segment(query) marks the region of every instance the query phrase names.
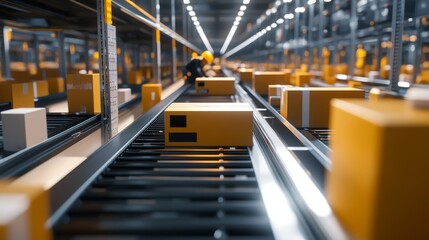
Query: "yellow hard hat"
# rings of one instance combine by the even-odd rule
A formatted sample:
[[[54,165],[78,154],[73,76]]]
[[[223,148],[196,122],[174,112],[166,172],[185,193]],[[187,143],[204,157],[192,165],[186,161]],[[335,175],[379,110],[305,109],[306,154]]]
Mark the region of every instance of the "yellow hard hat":
[[[207,51],[205,51],[200,55],[204,58],[202,59],[205,59],[209,65],[210,64],[212,63],[214,58],[213,54],[209,51],[205,50]]]
[[[198,57],[198,53],[194,52],[192,52],[191,57],[194,58]]]

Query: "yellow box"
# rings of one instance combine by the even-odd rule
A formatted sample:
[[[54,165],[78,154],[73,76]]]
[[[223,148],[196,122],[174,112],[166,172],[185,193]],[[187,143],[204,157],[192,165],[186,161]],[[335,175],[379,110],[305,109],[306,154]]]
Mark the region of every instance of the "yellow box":
[[[146,112],[155,105],[160,102],[161,98],[162,89],[162,85],[160,84],[156,84],[150,83],[152,84],[143,84],[142,87],[142,108],[143,112]]]
[[[26,70],[21,71],[19,70],[12,70],[11,73],[12,78],[17,81],[22,82],[26,82],[31,81],[33,77],[31,76],[30,71]]]
[[[330,84],[334,84],[336,82],[335,73],[335,67],[332,65],[323,65],[322,70],[322,77],[324,81]]]
[[[335,68],[336,74],[343,74],[347,75],[348,73],[348,65],[346,64],[338,64]]]
[[[47,80],[48,82],[49,94],[61,93],[65,91],[65,83],[64,78],[60,77],[58,78],[48,78]]]
[[[279,96],[269,96],[269,104],[274,107],[280,107],[281,101],[281,97]]]
[[[273,96],[280,97],[282,94],[282,90],[285,88],[290,88],[294,86],[290,85],[283,85],[277,84],[275,85],[269,85],[268,88],[269,88],[268,95],[269,97]]]
[[[348,80],[347,83],[349,87],[359,88],[363,86],[362,82],[352,80]]]
[[[47,96],[49,95],[49,91],[48,82],[47,80],[39,80],[37,81],[33,81],[32,84],[33,82],[34,97],[37,98]]]
[[[249,104],[245,103],[173,103],[164,111],[165,123],[165,140],[166,146],[253,146],[253,111]]]
[[[0,102],[10,102],[13,108],[30,108],[35,107],[34,100],[34,95],[33,84],[29,82],[23,82],[13,81],[7,80],[9,81],[0,81]]]
[[[41,186],[31,186],[20,184],[13,184],[4,182],[0,182],[0,201],[5,201],[2,204],[4,208],[13,209],[19,208],[20,213],[11,217],[16,219],[9,219],[9,222],[0,222],[0,239],[22,239],[21,237],[26,236],[24,239],[37,240],[41,239],[45,240],[49,240],[53,238],[52,233],[45,225],[48,220],[50,215],[49,206],[49,198],[47,193]],[[6,201],[12,198],[16,199],[16,201]],[[16,236],[19,238],[14,238],[10,236]],[[12,204],[9,208],[8,204]]]
[[[287,119],[292,124],[296,127],[303,128],[327,128],[329,121],[329,106],[331,100],[335,98],[364,98],[365,94],[364,90],[352,88],[339,88],[317,87],[312,87],[306,88],[296,87],[294,88],[284,88],[281,100],[281,108],[280,106],[281,115]]]
[[[240,81],[243,82],[252,83],[253,79],[254,70],[253,69],[249,69],[241,68],[243,69],[239,69],[240,77]]]
[[[302,72],[298,72],[296,73],[295,74],[295,86],[302,87],[311,85],[310,84],[312,75],[310,73]]]
[[[196,94],[199,95],[234,95],[235,93],[235,78],[231,77],[211,77],[209,78],[196,78],[195,84]]]
[[[283,72],[256,72],[254,73],[253,84],[253,90],[257,93],[261,95],[268,95],[268,86],[277,84],[286,85],[288,84],[287,77],[287,73],[282,71]]]
[[[129,84],[138,85],[142,84],[143,80],[143,70],[141,69],[132,69],[128,71],[127,76],[127,83]]]
[[[333,152],[331,157],[332,163],[331,170],[327,177],[327,197],[337,217],[350,234],[353,239],[427,239],[429,235],[429,230],[427,226],[429,211],[427,205],[429,201],[429,193],[426,186],[429,181],[428,169],[429,152],[427,148],[427,136],[429,136],[429,109],[414,109],[404,101],[391,99],[382,99],[378,101],[352,100],[333,100],[331,107],[331,120],[330,127],[334,132],[331,143]]]
[[[73,113],[77,112],[82,113],[96,114],[101,112],[100,86],[99,74],[68,74],[67,77],[67,88],[68,108],[69,112]]]

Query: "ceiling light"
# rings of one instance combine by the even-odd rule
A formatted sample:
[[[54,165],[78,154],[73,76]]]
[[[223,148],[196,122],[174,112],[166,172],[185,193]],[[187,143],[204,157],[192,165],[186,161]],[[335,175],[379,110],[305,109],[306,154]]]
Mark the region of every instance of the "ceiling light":
[[[263,29],[260,31],[264,34],[268,33],[267,32],[267,30]]]
[[[288,13],[290,14],[285,14],[284,17],[286,19],[293,19],[294,18],[294,14],[292,13]]]
[[[272,30],[271,26],[267,26],[265,29],[268,31],[271,31]]]
[[[288,3],[292,2],[292,0],[283,0],[283,3]]]
[[[305,12],[305,8],[303,7],[297,7],[295,10],[296,13],[304,13]]]
[[[324,2],[331,2],[331,0],[324,0]]]
[[[277,27],[277,24],[276,23],[272,23],[271,26],[273,29]]]
[[[186,4],[190,4],[190,1],[188,0],[183,0],[183,3]]]
[[[212,53],[214,53],[213,49],[210,44],[210,43],[207,38],[201,26],[197,25],[196,26],[197,32],[198,32],[203,42],[207,49],[208,50]]]
[[[237,29],[237,27],[234,21],[234,27],[233,25],[229,33],[230,34],[228,34],[224,44],[223,45],[220,51],[221,54],[224,54],[228,47]]]
[[[185,8],[189,11],[192,11],[193,9],[193,7],[189,5],[190,6],[188,6]]]
[[[277,24],[281,24],[284,23],[284,19],[283,18],[279,18],[276,22]]]
[[[307,4],[308,2],[308,6],[309,5],[315,4],[316,2],[316,0],[308,0]]]
[[[272,14],[275,14],[277,12],[277,8],[272,8],[271,11]]]
[[[239,25],[239,22],[238,21],[234,21],[233,25],[235,26]]]
[[[194,25],[197,26],[201,25],[200,24],[200,22],[198,21],[194,21]]]
[[[250,0],[243,0],[243,4],[249,4]]]
[[[277,7],[281,5],[281,1],[279,0],[277,0],[275,3],[276,8]]]
[[[242,11],[240,11],[236,14],[239,16],[243,16],[244,14],[244,12]]]
[[[236,21],[241,21],[242,17],[238,16],[237,16],[235,20]]]
[[[196,13],[194,11],[190,11],[189,14],[191,17],[196,16]]]
[[[242,5],[240,8],[241,11],[244,11],[248,8],[246,6]]]
[[[267,10],[266,13],[267,16],[271,15],[271,11],[269,10]]]
[[[195,16],[191,18],[193,20],[191,21],[195,21],[194,22],[198,20],[196,16]]]

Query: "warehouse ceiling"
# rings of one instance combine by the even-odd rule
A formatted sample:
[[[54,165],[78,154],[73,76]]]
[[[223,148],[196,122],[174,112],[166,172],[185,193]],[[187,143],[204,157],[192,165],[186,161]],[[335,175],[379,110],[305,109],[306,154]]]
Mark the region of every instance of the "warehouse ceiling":
[[[4,24],[28,28],[57,28],[96,34],[96,0],[53,0],[49,1],[43,0],[1,0],[0,5],[0,19]],[[226,39],[240,8],[243,4],[243,0],[189,0],[189,4],[193,9],[203,30],[215,52],[219,52]],[[171,3],[175,2],[176,31],[202,50],[206,48],[194,26],[182,0],[160,0],[160,6],[161,22],[173,29],[171,18]],[[150,46],[153,33],[152,29],[135,19],[128,16],[117,8],[113,8],[113,21],[121,38],[128,41],[143,42]],[[250,0],[228,50],[239,43],[248,28],[266,11],[274,0]],[[156,1],[134,0],[134,2],[155,16],[152,4]],[[187,25],[188,31],[184,32],[183,27]]]

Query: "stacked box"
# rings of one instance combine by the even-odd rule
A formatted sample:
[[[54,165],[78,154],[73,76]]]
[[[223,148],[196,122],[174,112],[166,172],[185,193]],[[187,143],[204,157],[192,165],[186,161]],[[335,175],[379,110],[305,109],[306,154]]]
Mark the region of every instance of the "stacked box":
[[[28,82],[32,80],[32,77],[30,71],[26,70],[21,71],[19,70],[12,70],[11,72],[11,76],[15,81],[22,82]]]
[[[173,103],[164,111],[165,123],[165,140],[166,146],[253,146],[253,111],[249,104],[245,103]]]
[[[99,74],[68,74],[67,77],[67,88],[68,108],[70,113],[83,113],[96,114],[101,112],[100,85]]]
[[[119,88],[118,91],[118,104],[122,104],[127,102],[131,100],[131,88]]]
[[[61,93],[65,91],[65,83],[64,78],[60,77],[58,78],[48,78],[47,80],[48,82],[49,94],[52,94]]]
[[[269,89],[268,96],[270,105],[271,105],[274,107],[280,107],[281,99],[282,92],[284,88],[289,88],[294,86],[290,85],[281,85],[277,84],[275,85],[269,85]]]
[[[323,65],[322,72],[322,76],[324,81],[329,84],[335,84],[336,82],[335,71],[335,67],[332,65]]]
[[[4,182],[0,182],[0,204],[2,207],[0,210],[0,239],[5,240],[13,240],[17,239],[36,240],[42,239],[45,240],[49,240],[53,238],[52,233],[49,228],[45,227],[50,215],[49,206],[49,198],[47,192],[40,186],[32,186],[14,183]]]
[[[18,151],[37,144],[47,139],[47,133],[46,110],[43,108],[20,108],[4,111],[1,113],[3,124],[3,133],[4,151]]]
[[[281,115],[287,119],[292,124],[296,127],[303,128],[327,128],[329,121],[329,106],[331,100],[335,98],[365,98],[365,91],[360,89],[350,88],[338,88],[316,87],[303,88],[299,87],[293,88],[284,88],[280,108]]]
[[[131,69],[127,74],[127,83],[129,84],[138,85],[142,84],[143,80],[143,70],[141,69]]]
[[[352,100],[333,100],[331,107],[331,120],[330,127],[334,132],[331,142],[332,154],[332,165],[327,177],[327,197],[337,217],[350,235],[352,239],[426,239],[429,234],[429,230],[427,226],[429,211],[427,204],[429,200],[429,194],[427,187],[429,176],[427,172],[428,166],[429,152],[427,148],[427,136],[429,136],[429,109],[414,109],[407,102],[393,99],[382,99],[378,101]]]
[[[28,82],[6,81],[2,81],[0,84],[0,102],[10,102],[13,108],[23,108],[27,107],[27,108],[35,106],[34,101],[34,95],[33,84]]]
[[[211,77],[209,78],[196,78],[195,84],[196,94],[199,95],[234,95],[235,93],[235,78],[229,77]]]
[[[254,70],[252,69],[248,69],[242,68],[239,70],[240,76],[240,81],[243,82],[252,83],[253,79]]]
[[[37,98],[47,96],[49,95],[49,92],[48,81],[44,80],[40,80],[36,81],[33,81],[33,83],[34,97]]]
[[[143,84],[142,87],[142,112],[146,112],[150,109],[155,105],[161,101],[162,85],[160,84]]]
[[[295,86],[302,87],[309,86],[310,84],[312,75],[310,73],[302,72],[296,72],[295,75]]]
[[[253,90],[257,93],[261,95],[268,95],[268,86],[271,85],[279,84],[283,85],[287,85],[287,81],[288,82],[286,78],[287,74],[284,72],[256,72],[254,73],[253,84]]]

